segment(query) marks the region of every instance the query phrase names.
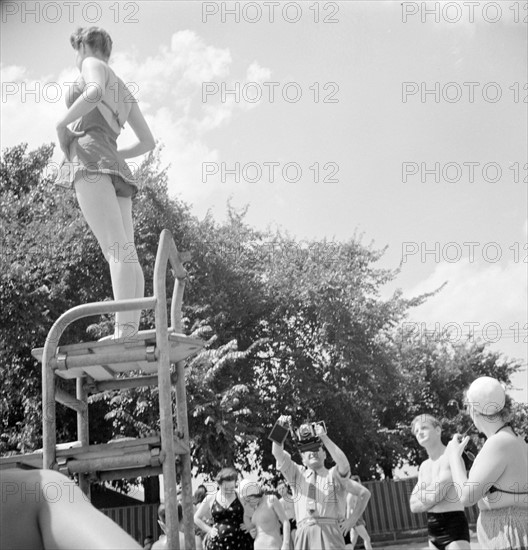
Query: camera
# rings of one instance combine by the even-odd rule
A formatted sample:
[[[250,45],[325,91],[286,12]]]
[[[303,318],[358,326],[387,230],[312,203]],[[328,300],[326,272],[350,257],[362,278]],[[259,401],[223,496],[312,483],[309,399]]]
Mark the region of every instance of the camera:
[[[304,423],[294,430],[294,438],[301,453],[321,449],[322,443],[316,432],[316,426],[322,426],[326,433],[326,427],[324,421],[320,421],[318,422]]]

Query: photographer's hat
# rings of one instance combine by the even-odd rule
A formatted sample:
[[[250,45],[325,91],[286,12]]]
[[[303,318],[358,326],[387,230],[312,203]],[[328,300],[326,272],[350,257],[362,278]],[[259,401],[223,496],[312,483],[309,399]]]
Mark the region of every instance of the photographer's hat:
[[[473,408],[477,412],[484,415],[492,415],[498,413],[504,408],[505,402],[505,390],[498,380],[487,376],[483,376],[474,380],[467,391],[467,401]]]

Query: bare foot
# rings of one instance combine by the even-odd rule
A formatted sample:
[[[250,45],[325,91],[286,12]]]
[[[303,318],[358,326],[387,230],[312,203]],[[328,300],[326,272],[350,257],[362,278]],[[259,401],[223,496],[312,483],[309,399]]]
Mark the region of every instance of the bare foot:
[[[138,332],[138,326],[132,323],[128,323],[130,324],[116,325],[114,334],[103,337],[98,340],[99,342],[106,341],[113,341],[117,343],[124,343],[136,340]]]

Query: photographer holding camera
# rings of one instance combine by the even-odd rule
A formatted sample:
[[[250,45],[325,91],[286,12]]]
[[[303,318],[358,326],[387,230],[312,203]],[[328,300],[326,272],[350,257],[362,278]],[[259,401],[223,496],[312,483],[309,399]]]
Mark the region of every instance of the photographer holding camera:
[[[297,465],[283,447],[284,439],[269,437],[273,440],[272,451],[278,467],[292,488],[297,522],[297,529],[294,546],[298,550],[340,550],[345,548],[343,533],[353,527],[363,512],[370,498],[370,493],[365,487],[349,478],[350,468],[348,460],[342,451],[328,436],[323,423],[315,423],[302,425],[297,431],[297,438],[304,467]],[[346,519],[346,493],[353,493],[357,498],[357,504],[349,518]],[[291,417],[281,416],[275,425],[289,430],[291,425]],[[326,454],[325,447],[337,465],[328,470],[324,464]]]

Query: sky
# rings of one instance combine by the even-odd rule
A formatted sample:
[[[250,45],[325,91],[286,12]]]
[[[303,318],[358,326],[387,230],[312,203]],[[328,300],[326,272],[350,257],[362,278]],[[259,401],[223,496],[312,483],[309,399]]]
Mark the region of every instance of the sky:
[[[2,96],[0,145],[3,149],[26,141],[31,149],[56,140],[54,125],[65,110],[64,93],[77,74],[68,37],[76,27],[98,25],[110,32],[115,47],[109,64],[129,86],[160,145],[162,165],[168,167],[170,195],[188,202],[195,216],[225,220],[228,200],[237,208],[249,206],[246,221],[257,228],[279,228],[298,238],[342,242],[361,234],[362,242],[386,250],[378,266],[400,270],[398,277],[382,290],[385,298],[400,287],[408,298],[446,285],[440,293],[409,313],[415,330],[450,329],[453,341],[471,333],[507,357],[518,358],[525,367],[513,379],[512,397],[527,402],[527,260],[528,256],[527,187],[528,28],[523,2],[499,2],[355,2],[2,2],[1,43]],[[128,127],[119,139],[124,145],[135,138]]]

